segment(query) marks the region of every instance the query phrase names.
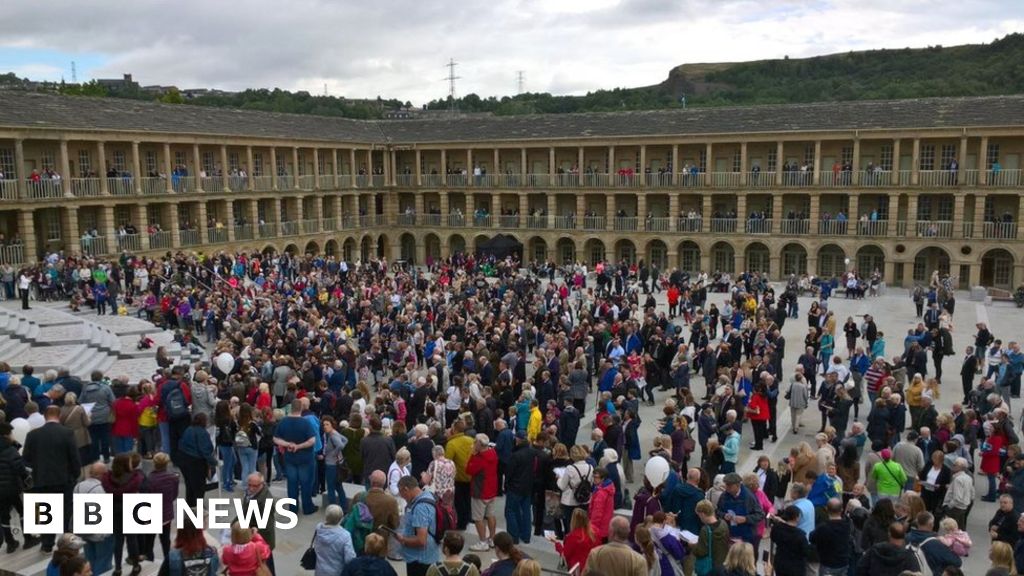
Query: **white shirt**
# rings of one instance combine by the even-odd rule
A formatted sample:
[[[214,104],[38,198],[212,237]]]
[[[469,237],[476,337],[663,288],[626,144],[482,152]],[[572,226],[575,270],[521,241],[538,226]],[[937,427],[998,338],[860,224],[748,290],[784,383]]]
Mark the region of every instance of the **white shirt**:
[[[19,281],[19,288],[23,290],[29,289],[31,285],[31,279],[26,274],[21,274]]]

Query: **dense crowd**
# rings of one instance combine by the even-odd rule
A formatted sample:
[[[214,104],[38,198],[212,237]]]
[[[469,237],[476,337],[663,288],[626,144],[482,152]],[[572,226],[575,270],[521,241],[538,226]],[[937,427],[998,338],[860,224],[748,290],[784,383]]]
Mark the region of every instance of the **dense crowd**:
[[[86,382],[59,370],[36,375],[31,367],[0,367],[5,423],[0,424],[0,518],[9,552],[20,546],[10,522],[25,489],[66,494],[157,492],[165,496],[166,524],[158,538],[127,535],[23,538],[54,556],[54,574],[119,573],[125,561],[137,575],[160,541],[166,574],[213,574],[223,565],[231,576],[274,572],[275,530],[234,526],[217,548],[195,527],[172,533],[170,513],[180,485],[193,505],[212,487],[259,502],[271,498],[269,483],[282,481],[301,514],[322,516],[304,564],[318,575],[392,573],[386,558],[403,561],[410,576],[531,575],[541,570],[519,547],[536,538],[552,539],[565,564],[586,574],[605,575],[899,574],[905,570],[954,576],[973,543],[964,530],[976,497],[972,474],[983,473],[1001,509],[991,521],[991,564],[1013,574],[1024,561],[1024,456],[1008,408],[1019,392],[1024,356],[1018,343],[1000,341],[982,324],[961,363],[961,391],[941,386],[943,358],[958,355],[952,348],[954,301],[943,277],[921,294],[920,321],[895,353],[870,315],[840,323],[828,304],[842,283],[820,285],[806,315],[805,354],[787,359],[782,327],[798,315],[799,280],[776,286],[757,273],[714,279],[644,265],[599,263],[594,270],[571,265],[559,277],[553,265],[523,270],[516,260],[457,255],[434,264],[429,274],[413,267],[391,274],[385,261],[347,263],[331,257],[253,254],[175,255],[146,260],[126,253],[116,262],[54,256],[22,275],[41,296],[70,298],[74,306],[127,305],[188,343],[205,340],[210,360],[186,366],[161,355],[155,377],[137,382],[97,372]],[[813,443],[799,442],[780,463],[762,455],[753,469],[741,468],[744,453],[777,441],[783,422],[798,434],[805,409],[821,413]],[[936,409],[939,393],[963,395],[948,413]],[[662,418],[641,421],[641,403],[662,405]],[[499,560],[482,571],[475,553],[492,550]],[[716,285],[728,292],[721,308],[707,296]],[[363,484],[365,491],[349,500],[342,483]],[[669,308],[659,305],[650,291],[667,287]],[[477,540],[461,556],[470,524]],[[615,515],[619,508],[632,508],[631,519]],[[497,529],[502,497],[504,530]]]

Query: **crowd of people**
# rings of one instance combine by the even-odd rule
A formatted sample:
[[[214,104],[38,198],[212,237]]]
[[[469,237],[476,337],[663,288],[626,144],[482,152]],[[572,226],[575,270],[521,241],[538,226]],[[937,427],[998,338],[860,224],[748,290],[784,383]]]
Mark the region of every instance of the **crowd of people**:
[[[569,566],[589,575],[629,575],[899,574],[904,570],[955,576],[972,543],[964,530],[976,498],[972,474],[983,473],[1001,510],[991,522],[991,564],[1013,574],[1024,561],[1024,458],[1009,410],[1024,368],[1024,352],[980,326],[961,368],[963,400],[939,413],[943,359],[952,352],[953,305],[945,290],[926,292],[923,324],[909,331],[902,352],[892,353],[870,315],[843,324],[846,350],[836,346],[838,320],[823,289],[808,309],[805,354],[787,359],[783,325],[794,317],[795,280],[777,288],[762,275],[744,273],[729,281],[723,307],[707,300],[713,279],[625,264],[599,263],[594,284],[584,269],[545,282],[513,260],[456,255],[434,264],[429,274],[414,268],[391,273],[385,261],[346,263],[330,257],[223,253],[103,262],[54,257],[28,277],[58,284],[61,295],[96,294],[100,282],[183,339],[205,339],[210,361],[185,366],[164,357],[152,378],[137,382],[97,372],[86,383],[64,371],[0,370],[5,422],[0,425],[0,519],[9,551],[41,544],[62,574],[120,572],[124,562],[137,574],[160,540],[167,574],[213,574],[223,565],[231,576],[274,572],[275,530],[233,526],[217,547],[196,527],[171,533],[171,504],[181,484],[191,506],[213,485],[248,500],[267,500],[272,482],[283,482],[300,515],[321,517],[308,553],[318,575],[389,572],[386,558],[403,561],[410,576],[539,575],[540,567],[519,546],[548,537]],[[10,523],[30,476],[33,491],[65,493],[163,493],[167,522],[158,538],[123,535],[16,539]],[[781,425],[799,435],[805,409],[821,413],[813,441],[800,441],[780,463],[762,455],[753,469],[743,469],[744,456],[778,440]],[[475,553],[492,550],[499,560],[482,571]],[[648,293],[667,285],[670,310]],[[658,404],[662,418],[642,417],[641,406]],[[361,484],[366,490],[349,500],[344,485]],[[477,539],[462,556],[470,524]],[[615,515],[619,508],[632,508],[631,519]]]

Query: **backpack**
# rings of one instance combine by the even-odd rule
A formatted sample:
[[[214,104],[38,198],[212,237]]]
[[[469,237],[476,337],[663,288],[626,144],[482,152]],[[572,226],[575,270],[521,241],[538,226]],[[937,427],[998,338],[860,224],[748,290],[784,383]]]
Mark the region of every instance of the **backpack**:
[[[351,536],[354,549],[360,551],[364,549],[366,537],[373,531],[373,516],[365,502],[360,501],[353,504],[349,512],[344,518],[342,522],[342,527],[346,529]]]
[[[421,504],[428,504],[434,509],[435,515],[435,532],[430,534],[434,540],[438,545],[442,542],[446,532],[458,530],[455,512],[452,507],[448,506],[436,499],[431,501],[421,500],[416,503],[413,508]]]
[[[236,447],[243,448],[247,448],[252,446],[248,432],[244,430],[240,429],[235,432],[234,438],[234,443]]]
[[[456,573],[452,574],[444,563],[445,562],[438,562],[434,565],[440,576],[467,576],[470,570],[471,566],[468,562],[463,562]]]
[[[217,560],[216,555],[208,545],[199,556],[187,558],[183,557],[180,550],[176,548],[170,550],[168,559],[169,571],[170,576],[209,576],[216,573],[217,565]]]
[[[918,545],[908,544],[904,547],[913,554],[918,564],[919,569],[921,572],[930,571],[926,556],[922,546],[927,543],[937,539],[934,537],[930,537],[923,541]]]
[[[592,484],[583,473],[582,474],[575,464],[571,466],[577,473],[580,479],[578,484],[573,490],[573,496],[579,505],[585,505],[590,501],[593,490]]]
[[[189,417],[189,408],[182,391],[180,382],[174,382],[174,387],[169,389],[166,394],[166,405],[165,407],[167,415],[170,420],[177,420]]]

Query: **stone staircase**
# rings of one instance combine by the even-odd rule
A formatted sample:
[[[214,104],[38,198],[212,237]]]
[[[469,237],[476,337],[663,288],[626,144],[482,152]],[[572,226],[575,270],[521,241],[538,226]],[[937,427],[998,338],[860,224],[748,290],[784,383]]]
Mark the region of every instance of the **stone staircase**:
[[[157,346],[165,346],[169,355],[177,362],[187,363],[202,358],[205,354],[195,354],[174,342],[172,333],[161,329],[144,320],[128,316],[99,316],[92,312],[74,313],[67,309],[65,303],[48,303],[34,302],[31,310],[21,310],[17,303],[0,304],[0,361],[8,362],[14,373],[20,373],[21,366],[28,364],[33,366],[38,377],[48,369],[67,368],[73,375],[87,380],[95,369],[113,377],[127,376],[131,384],[142,378],[150,378],[157,367],[155,359]],[[136,344],[143,333],[155,341],[153,347],[147,350],[138,350]]]

